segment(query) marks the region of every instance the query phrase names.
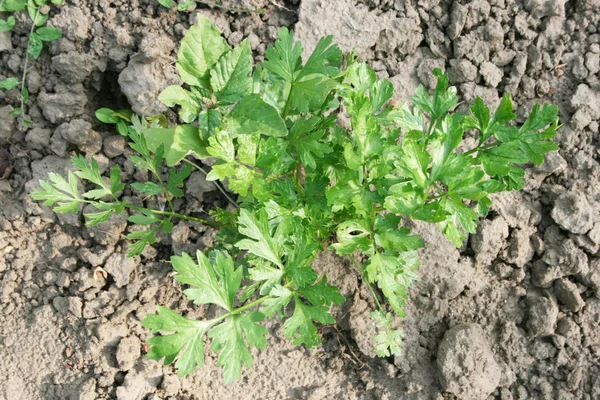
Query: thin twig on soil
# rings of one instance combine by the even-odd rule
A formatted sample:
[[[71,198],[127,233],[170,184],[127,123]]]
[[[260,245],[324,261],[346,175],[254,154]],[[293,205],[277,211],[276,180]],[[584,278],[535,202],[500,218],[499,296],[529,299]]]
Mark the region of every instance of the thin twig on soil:
[[[336,325],[332,325],[332,326],[335,330],[337,333],[337,337],[336,337],[341,348],[344,347],[348,348],[349,351],[352,356],[360,366],[359,369],[366,367],[370,370],[372,370],[371,366],[363,361],[356,355],[352,349],[352,346],[348,339],[342,333],[337,327]],[[346,343],[346,346],[343,346],[339,338],[342,337]]]

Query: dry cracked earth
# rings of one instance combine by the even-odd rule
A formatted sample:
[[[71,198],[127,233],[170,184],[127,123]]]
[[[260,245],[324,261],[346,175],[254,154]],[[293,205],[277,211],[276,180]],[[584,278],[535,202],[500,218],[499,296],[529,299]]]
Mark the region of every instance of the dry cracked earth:
[[[14,169],[0,184],[0,400],[285,399],[562,399],[600,399],[600,150],[598,139],[600,116],[600,1],[596,0],[479,0],[455,2],[444,0],[223,0],[219,9],[201,3],[184,13],[164,9],[154,0],[73,0],[52,10],[49,25],[59,28],[65,37],[47,46],[28,71],[30,129],[24,130],[10,113],[20,103],[18,89],[0,93],[0,159],[14,158]],[[255,354],[254,369],[245,371],[240,381],[224,387],[215,359],[208,355],[206,367],[182,379],[171,368],[145,359],[145,342],[151,335],[139,322],[160,303],[199,317],[203,313],[186,302],[167,262],[171,254],[211,247],[215,231],[204,226],[182,222],[139,257],[126,259],[124,235],[131,229],[124,214],[94,228],[84,227],[81,215],[57,216],[27,196],[49,172],[66,172],[72,153],[96,158],[103,170],[119,163],[127,181],[145,179],[145,173],[132,165],[122,136],[93,117],[97,107],[127,107],[146,116],[168,111],[156,98],[161,89],[179,81],[173,66],[178,44],[198,13],[205,15],[221,30],[231,46],[248,37],[256,60],[260,61],[280,26],[294,28],[309,50],[322,35],[332,34],[345,52],[353,49],[379,73],[394,82],[398,100],[405,102],[419,84],[432,88],[434,66],[446,70],[464,102],[459,111],[478,95],[494,108],[504,93],[512,93],[521,122],[535,103],[550,102],[560,106],[559,152],[548,155],[545,165],[527,168],[526,190],[495,196],[493,210],[459,251],[430,226],[407,222],[426,239],[419,281],[411,291],[406,319],[397,322],[405,332],[404,354],[393,358],[377,359],[370,343],[374,328],[368,315],[372,305],[368,292],[344,261],[326,252],[314,266],[342,288],[348,304],[336,310],[338,325],[322,328],[323,346],[310,350],[294,346],[283,338],[280,320],[267,326],[272,334],[266,351]],[[12,32],[0,33],[0,79],[21,75],[29,25],[22,15]],[[214,185],[193,174],[177,207],[185,211],[225,204]],[[107,272],[106,279],[93,275],[98,266]]]

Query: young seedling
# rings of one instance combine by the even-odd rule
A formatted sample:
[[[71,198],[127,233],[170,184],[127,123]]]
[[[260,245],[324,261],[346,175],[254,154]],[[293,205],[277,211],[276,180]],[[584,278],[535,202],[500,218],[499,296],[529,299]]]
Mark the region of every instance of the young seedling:
[[[20,107],[14,109],[11,113],[13,115],[20,115],[23,126],[28,127],[31,123],[27,118],[25,110],[25,106],[29,99],[29,92],[26,86],[26,81],[28,69],[29,57],[38,58],[43,48],[43,42],[50,42],[58,39],[62,37],[61,33],[57,28],[44,26],[49,18],[47,13],[43,13],[49,3],[56,5],[62,5],[65,0],[0,0],[0,12],[15,13],[26,10],[31,20],[32,25],[29,33],[28,40],[27,49],[23,66],[23,73],[20,81],[17,77],[10,77],[0,81],[0,89],[11,90],[20,85],[21,98],[20,103]],[[16,22],[14,15],[11,15],[5,20],[0,19],[0,32],[10,31],[14,26]]]
[[[558,127],[557,106],[536,105],[523,125],[516,125],[510,95],[505,95],[493,114],[478,97],[466,115],[453,111],[458,101],[455,87],[448,87],[448,77],[438,69],[433,70],[439,81],[432,95],[419,86],[410,106],[396,107],[391,101],[394,89],[389,79],[378,80],[374,71],[351,54],[345,59],[330,37],[322,38],[306,62],[302,62],[303,47],[286,28],[280,28],[278,41],[266,51],[264,65],[255,67],[247,40],[232,50],[208,20],[200,15],[197,24],[191,27],[181,43],[176,66],[184,85],[167,87],[159,97],[166,105],[177,108],[183,124],[167,128],[132,116],[127,133],[138,156],[131,157],[136,166],[153,172],[154,180],[130,184],[142,197],[160,195],[169,202],[166,211],[137,207],[118,197],[123,188],[118,167],[112,168],[109,185],[100,176],[96,162],[74,157],[76,171],[65,178],[55,174],[30,196],[61,212],[78,212],[80,203],[91,203],[99,212],[85,215],[90,226],[106,220],[112,212],[132,211],[128,221],[148,228],[127,235],[133,242],[129,255],[140,254],[145,246],[155,242],[158,228],[169,233],[174,219],[185,219],[220,227],[217,248],[194,255],[183,254],[171,257],[176,280],[185,285],[184,293],[195,305],[212,304],[220,310],[213,319],[190,319],[161,306],[141,322],[157,335],[148,341],[150,358],[174,364],[182,376],[204,364],[205,342],[209,342],[227,384],[240,376],[243,363],[249,369],[253,360],[250,347],[265,349],[268,331],[261,323],[266,318],[282,317],[285,337],[297,345],[316,346],[321,342],[318,325],[336,323],[330,309],[346,300],[312,262],[325,247],[351,260],[378,308],[372,313],[378,332],[373,341],[377,354],[383,357],[401,352],[402,332],[393,327],[394,314],[403,317],[409,288],[418,277],[420,238],[401,225],[402,217],[432,222],[458,247],[475,230],[478,218],[487,214],[491,193],[524,188],[524,164],[542,164],[545,153],[559,148],[552,140]],[[224,182],[238,197],[236,211],[212,210],[210,220],[179,214],[170,199],[183,196],[182,186],[195,164],[191,159],[217,159],[206,179]],[[478,138],[476,145],[466,149],[462,137],[468,132]],[[96,187],[79,195],[78,180],[85,180]],[[346,113],[350,120],[350,128],[338,123],[339,113]],[[171,168],[167,178],[159,173],[162,162]]]
[[[118,133],[124,136],[128,136],[128,126],[131,124],[133,112],[129,109],[122,109],[117,111],[107,108],[101,108],[96,111],[95,115],[98,120],[106,124],[112,124],[116,125],[116,129]]]

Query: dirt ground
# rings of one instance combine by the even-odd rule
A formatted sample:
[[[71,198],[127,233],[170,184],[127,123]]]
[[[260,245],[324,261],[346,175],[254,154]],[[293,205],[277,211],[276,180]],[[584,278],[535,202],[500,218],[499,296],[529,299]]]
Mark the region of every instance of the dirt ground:
[[[0,183],[0,400],[285,399],[600,399],[600,146],[598,139],[600,112],[600,6],[599,0],[481,0],[454,2],[445,0],[223,0],[222,7],[251,10],[235,14],[201,5],[189,12],[168,11],[153,0],[70,0],[51,15],[49,25],[59,28],[65,37],[47,46],[28,74],[32,128],[23,131],[10,111],[20,103],[18,89],[0,92],[0,144],[17,162],[11,176]],[[103,169],[119,163],[128,181],[145,177],[127,158],[123,138],[94,118],[95,109],[128,107],[147,116],[167,111],[156,98],[161,89],[178,80],[173,64],[178,44],[198,12],[209,17],[233,46],[248,37],[258,62],[282,25],[293,28],[309,50],[322,35],[332,34],[345,52],[355,47],[358,55],[395,84],[398,100],[405,102],[420,82],[431,89],[433,67],[444,68],[466,104],[478,96],[495,108],[504,92],[512,93],[521,122],[534,103],[551,102],[561,107],[560,152],[548,155],[545,165],[528,169],[525,191],[495,196],[493,210],[461,250],[457,250],[433,227],[411,223],[426,239],[419,283],[411,290],[406,319],[398,322],[405,332],[405,353],[390,359],[376,358],[370,340],[375,330],[368,315],[373,306],[367,290],[344,261],[327,252],[314,265],[340,287],[348,302],[336,311],[338,326],[322,328],[324,346],[309,350],[284,340],[280,321],[271,322],[268,350],[255,354],[254,368],[243,372],[242,380],[225,387],[211,354],[204,368],[180,380],[172,368],[144,358],[144,343],[151,335],[139,322],[158,303],[201,316],[184,298],[167,261],[171,254],[211,246],[215,233],[206,227],[181,222],[140,257],[126,260],[124,237],[129,228],[123,215],[95,228],[84,227],[82,216],[58,216],[26,197],[49,172],[66,172],[72,153],[96,157]],[[11,33],[0,33],[0,79],[21,74],[29,24],[22,16]],[[225,203],[214,187],[195,176],[178,208],[186,211]],[[98,265],[108,271],[108,280],[95,280],[93,274]]]

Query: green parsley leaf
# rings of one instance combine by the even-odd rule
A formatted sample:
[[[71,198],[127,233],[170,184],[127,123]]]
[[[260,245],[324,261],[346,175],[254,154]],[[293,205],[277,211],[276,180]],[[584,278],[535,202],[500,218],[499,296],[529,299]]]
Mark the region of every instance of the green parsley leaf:
[[[392,98],[394,89],[393,85],[388,79],[383,79],[378,81],[371,87],[369,96],[371,101],[371,107],[373,112],[377,112]]]
[[[441,128],[442,134],[438,139],[433,141],[431,145],[431,172],[430,177],[431,181],[438,180],[443,173],[448,169],[448,162],[450,158],[453,158],[453,152],[458,146],[462,140],[464,132],[463,119],[458,113],[443,119],[441,123]]]
[[[165,307],[157,306],[157,314],[148,314],[142,321],[142,326],[151,329],[152,333],[165,332],[175,332],[167,335],[153,337],[147,342],[150,347],[147,356],[150,360],[159,360],[164,358],[164,364],[169,365],[178,357],[175,367],[178,369],[178,375],[181,377],[193,372],[196,366],[201,367],[204,365],[204,336],[209,329],[219,321],[211,320],[204,321],[188,319]]]
[[[265,318],[263,314],[256,312],[234,315],[225,322],[212,329],[209,333],[209,337],[213,339],[211,345],[211,349],[215,352],[220,353],[216,364],[223,369],[224,384],[230,383],[241,376],[241,366],[243,362],[246,368],[251,368],[253,359],[249,350],[249,346],[254,346],[261,350],[265,350],[267,342],[265,337],[269,330],[256,323]]]
[[[0,19],[0,32],[6,32],[11,30],[14,26],[16,22],[15,17],[13,16],[9,16],[6,20]]]
[[[388,251],[399,252],[404,252],[418,249],[424,247],[421,237],[416,235],[409,235],[411,229],[400,227],[398,227],[401,218],[392,214],[388,214],[384,217],[378,215],[376,219],[374,240],[377,245]]]
[[[442,231],[446,236],[457,248],[461,247],[463,242],[466,238],[466,235],[461,231],[461,227],[467,233],[476,233],[476,222],[478,218],[477,213],[465,205],[461,200],[457,200],[450,198],[445,198],[440,200],[440,205],[448,214],[445,220],[439,223],[439,225]]]
[[[49,173],[50,182],[41,180],[40,183],[42,190],[36,189],[30,194],[31,198],[35,200],[44,201],[43,205],[50,206],[57,204],[52,211],[62,214],[70,212],[78,214],[79,206],[83,200],[79,195],[78,186],[78,181],[73,171],[68,171],[68,181],[60,175],[55,173]]]
[[[40,37],[37,33],[33,32],[29,37],[29,44],[27,48],[27,52],[35,59],[37,59],[41,53],[42,49],[43,49],[43,45],[42,41]]]
[[[132,183],[131,186],[143,194],[147,196],[154,196],[159,194],[163,191],[162,187],[153,182],[146,182],[142,183]]]
[[[173,85],[166,88],[159,94],[158,98],[161,102],[170,107],[177,105],[181,106],[179,113],[182,120],[187,123],[193,122],[198,116],[202,108],[201,99],[197,99],[192,92],[188,91],[177,85]]]
[[[288,340],[294,339],[292,344],[296,345],[305,344],[307,348],[313,347],[321,343],[318,331],[313,321],[323,324],[333,324],[335,321],[329,312],[329,308],[323,305],[313,306],[304,304],[297,294],[293,294],[295,306],[293,315],[284,322],[284,331],[285,335]]]
[[[283,286],[279,285],[275,285],[271,290],[269,294],[271,296],[266,300],[264,301],[260,311],[268,318],[272,318],[275,314],[280,313],[283,308],[289,303],[294,293],[287,288]]]
[[[391,254],[382,254],[378,252],[371,256],[366,268],[368,282],[377,283],[392,308],[399,316],[404,317],[405,315],[404,309],[408,295],[407,290],[418,277],[416,271],[419,265],[418,255],[414,250],[393,255]]]
[[[184,192],[180,189],[184,184],[184,180],[188,178],[192,171],[193,167],[189,164],[188,164],[182,168],[178,171],[174,168],[170,168],[169,176],[167,181],[166,188],[175,198],[180,198],[184,196]]]
[[[208,88],[210,87],[209,76],[210,69],[213,68],[221,56],[229,51],[229,47],[218,31],[206,17],[201,14],[197,14],[197,23],[190,28],[182,41],[178,54],[178,60],[176,65],[180,76],[183,82],[193,86]]]
[[[301,66],[301,57],[303,50],[300,42],[294,42],[294,34],[284,27],[278,30],[278,38],[275,43],[274,47],[269,47],[265,54],[266,60],[263,65],[265,69],[278,76],[284,80],[290,82],[294,80],[295,73]]]
[[[350,220],[342,223],[337,227],[336,234],[338,239],[338,243],[332,244],[331,247],[336,250],[336,253],[341,256],[351,254],[357,249],[366,252],[370,250],[374,242],[370,235],[371,233],[369,220]]]
[[[282,137],[287,136],[288,132],[284,122],[275,108],[263,101],[259,94],[251,94],[244,97],[235,107],[231,112],[229,122],[234,130],[241,134],[250,134],[259,133],[267,136]]]
[[[323,105],[330,91],[338,84],[331,78],[337,74],[342,61],[342,53],[337,45],[332,45],[332,36],[321,39],[303,68],[301,57],[303,49],[299,43],[294,43],[294,35],[285,28],[281,28],[278,33],[279,37],[274,47],[269,48],[265,54],[267,59],[264,63],[265,69],[282,79],[290,86],[287,92],[284,115],[303,112],[313,112],[319,110]]]
[[[276,243],[270,233],[268,217],[263,208],[253,215],[247,209],[241,209],[238,221],[239,228],[239,232],[248,238],[236,242],[235,246],[243,250],[247,250],[257,256],[265,259],[277,265],[280,269],[284,269],[280,254],[280,244]]]
[[[322,138],[327,133],[323,130],[311,131],[320,120],[318,117],[312,117],[308,119],[301,118],[296,121],[290,132],[290,142],[294,151],[297,153],[302,163],[311,169],[316,169],[317,164],[316,160],[321,158],[330,153],[334,150],[327,144],[322,142]]]
[[[11,90],[20,84],[20,83],[19,79],[15,78],[7,78],[5,79],[0,81],[0,88],[3,89],[7,90]]]
[[[448,87],[448,75],[442,73],[441,69],[437,68],[432,73],[439,78],[438,79],[434,93],[433,98],[427,93],[422,85],[417,88],[415,96],[410,98],[412,102],[430,115],[432,121],[434,121],[440,117],[448,111],[458,102],[458,98],[455,87]]]
[[[388,357],[391,355],[398,355],[401,353],[402,345],[402,341],[404,336],[402,331],[392,329],[391,326],[393,315],[390,313],[385,313],[381,311],[375,311],[371,313],[371,315],[375,321],[378,329],[378,334],[373,338],[375,351],[376,351],[379,357]]]
[[[376,83],[377,77],[375,71],[371,68],[365,63],[355,63],[347,68],[346,73],[346,78],[349,82],[357,91],[366,92]]]
[[[345,300],[344,296],[339,293],[339,287],[328,285],[326,275],[321,280],[313,285],[300,289],[298,292],[308,299],[314,306],[329,306],[332,304],[341,305]]]
[[[182,256],[175,256],[171,257],[172,266],[178,273],[175,277],[176,281],[193,286],[183,291],[187,297],[196,304],[214,304],[232,312],[235,296],[240,286],[242,278],[242,268],[235,269],[233,260],[227,252],[216,251],[210,254],[210,260],[203,252],[197,251],[197,263],[187,254],[183,252]]]
[[[221,114],[219,111],[212,109],[201,111],[198,118],[198,123],[200,131],[200,136],[203,141],[207,141],[209,137],[214,136],[221,122]]]
[[[281,269],[272,267],[267,263],[261,263],[252,268],[248,270],[249,276],[251,280],[256,281],[262,282],[260,293],[261,295],[265,295],[269,294],[274,286],[280,283],[283,277],[284,273]]]
[[[405,139],[402,145],[402,154],[400,159],[396,164],[398,169],[398,173],[402,176],[413,179],[418,186],[422,188],[427,188],[429,185],[429,181],[427,171],[430,161],[430,155],[422,149],[422,148],[416,141]]]
[[[56,28],[52,27],[41,27],[36,30],[37,35],[39,35],[39,36],[42,41],[49,42],[56,40],[62,37],[62,33]]]
[[[232,104],[250,91],[252,83],[251,75],[252,71],[252,54],[249,42],[246,38],[238,47],[222,56],[213,69],[210,70],[210,79],[211,85],[220,104]]]

